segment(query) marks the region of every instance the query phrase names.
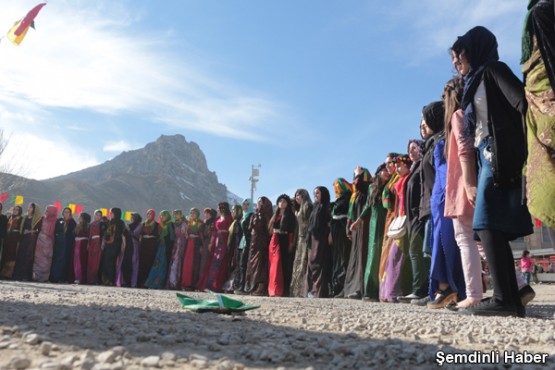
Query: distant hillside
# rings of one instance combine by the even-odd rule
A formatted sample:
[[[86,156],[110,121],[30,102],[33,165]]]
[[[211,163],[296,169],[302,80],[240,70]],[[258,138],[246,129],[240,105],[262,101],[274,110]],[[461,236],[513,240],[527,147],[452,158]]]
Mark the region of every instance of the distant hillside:
[[[228,191],[225,185],[219,183],[215,172],[209,170],[204,154],[196,143],[186,141],[183,135],[163,136],[154,142],[147,144],[144,148],[125,152],[102,164],[76,172],[42,181],[32,180],[8,174],[0,174],[0,191],[15,195],[25,195],[25,203],[35,201],[43,207],[48,203],[59,201],[64,205],[68,203],[83,204],[85,211],[91,212],[96,208],[120,207],[125,211],[136,211],[142,214],[150,207],[158,211],[165,209],[171,210],[179,208],[186,211],[191,208],[216,207],[218,202],[241,198]]]

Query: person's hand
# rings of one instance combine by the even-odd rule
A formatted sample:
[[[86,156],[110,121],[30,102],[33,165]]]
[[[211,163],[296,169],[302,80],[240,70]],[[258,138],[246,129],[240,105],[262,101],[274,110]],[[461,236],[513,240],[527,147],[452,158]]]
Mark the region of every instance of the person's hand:
[[[468,200],[470,204],[474,207],[475,207],[476,198],[477,188],[476,186],[466,185],[465,186],[465,192]]]
[[[354,222],[351,225],[349,229],[351,232],[357,229],[359,226],[361,222],[360,218],[358,219]]]

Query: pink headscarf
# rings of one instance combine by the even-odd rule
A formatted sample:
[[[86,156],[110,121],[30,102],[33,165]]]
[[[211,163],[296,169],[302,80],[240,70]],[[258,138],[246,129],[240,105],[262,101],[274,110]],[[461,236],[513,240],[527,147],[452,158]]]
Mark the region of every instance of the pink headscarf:
[[[52,205],[48,205],[46,209],[45,214],[43,217],[42,221],[41,232],[53,237],[58,214],[58,210],[56,206]]]

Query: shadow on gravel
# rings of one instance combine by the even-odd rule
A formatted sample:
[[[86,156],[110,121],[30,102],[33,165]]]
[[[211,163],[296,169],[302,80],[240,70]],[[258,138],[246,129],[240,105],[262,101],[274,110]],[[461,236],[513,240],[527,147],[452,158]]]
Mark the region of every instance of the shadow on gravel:
[[[193,354],[205,356],[209,361],[218,361],[224,358],[255,368],[273,368],[279,366],[290,368],[305,368],[312,365],[315,369],[380,368],[435,368],[437,351],[452,352],[466,352],[451,346],[444,346],[436,340],[435,344],[418,343],[396,339],[374,339],[362,338],[353,332],[344,334],[305,330],[266,323],[259,315],[249,317],[250,313],[239,316],[220,315],[212,313],[197,314],[185,310],[174,312],[160,310],[93,304],[73,305],[33,303],[33,293],[23,297],[29,301],[0,301],[0,327],[18,326],[17,332],[32,331],[59,345],[70,346],[75,351],[90,349],[96,351],[104,351],[119,345],[124,346],[132,356],[160,355],[165,352],[172,352],[179,358],[188,358]],[[533,306],[528,309],[533,316],[535,312],[555,311],[553,306]],[[52,288],[36,284],[39,289],[64,290],[63,285]],[[176,298],[175,305],[180,307]],[[278,314],[283,311],[275,310]]]
[[[168,350],[180,358],[196,354],[204,356],[212,362],[225,358],[254,368],[273,368],[279,366],[304,368],[311,365],[315,368],[360,368],[407,365],[416,368],[420,366],[428,368],[435,363],[436,352],[441,348],[435,345],[409,343],[396,339],[383,340],[363,339],[355,334],[339,334],[307,331],[250,320],[248,314],[244,316],[229,316],[210,313],[198,314],[187,312],[171,312],[130,308],[118,306],[80,305],[68,306],[27,302],[1,302],[0,303],[0,326],[7,327],[18,326],[18,333],[32,331],[59,345],[71,346],[74,351],[89,349],[96,351],[104,351],[119,345],[125,346],[132,356],[160,355]],[[456,349],[443,348],[450,353]]]

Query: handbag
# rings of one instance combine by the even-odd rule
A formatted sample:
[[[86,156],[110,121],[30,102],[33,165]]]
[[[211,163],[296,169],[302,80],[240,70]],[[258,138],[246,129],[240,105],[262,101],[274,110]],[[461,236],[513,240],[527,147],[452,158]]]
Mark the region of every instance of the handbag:
[[[387,236],[396,239],[398,239],[402,237],[406,234],[407,229],[406,224],[406,215],[402,215],[395,218],[390,225],[388,230],[387,232]]]

